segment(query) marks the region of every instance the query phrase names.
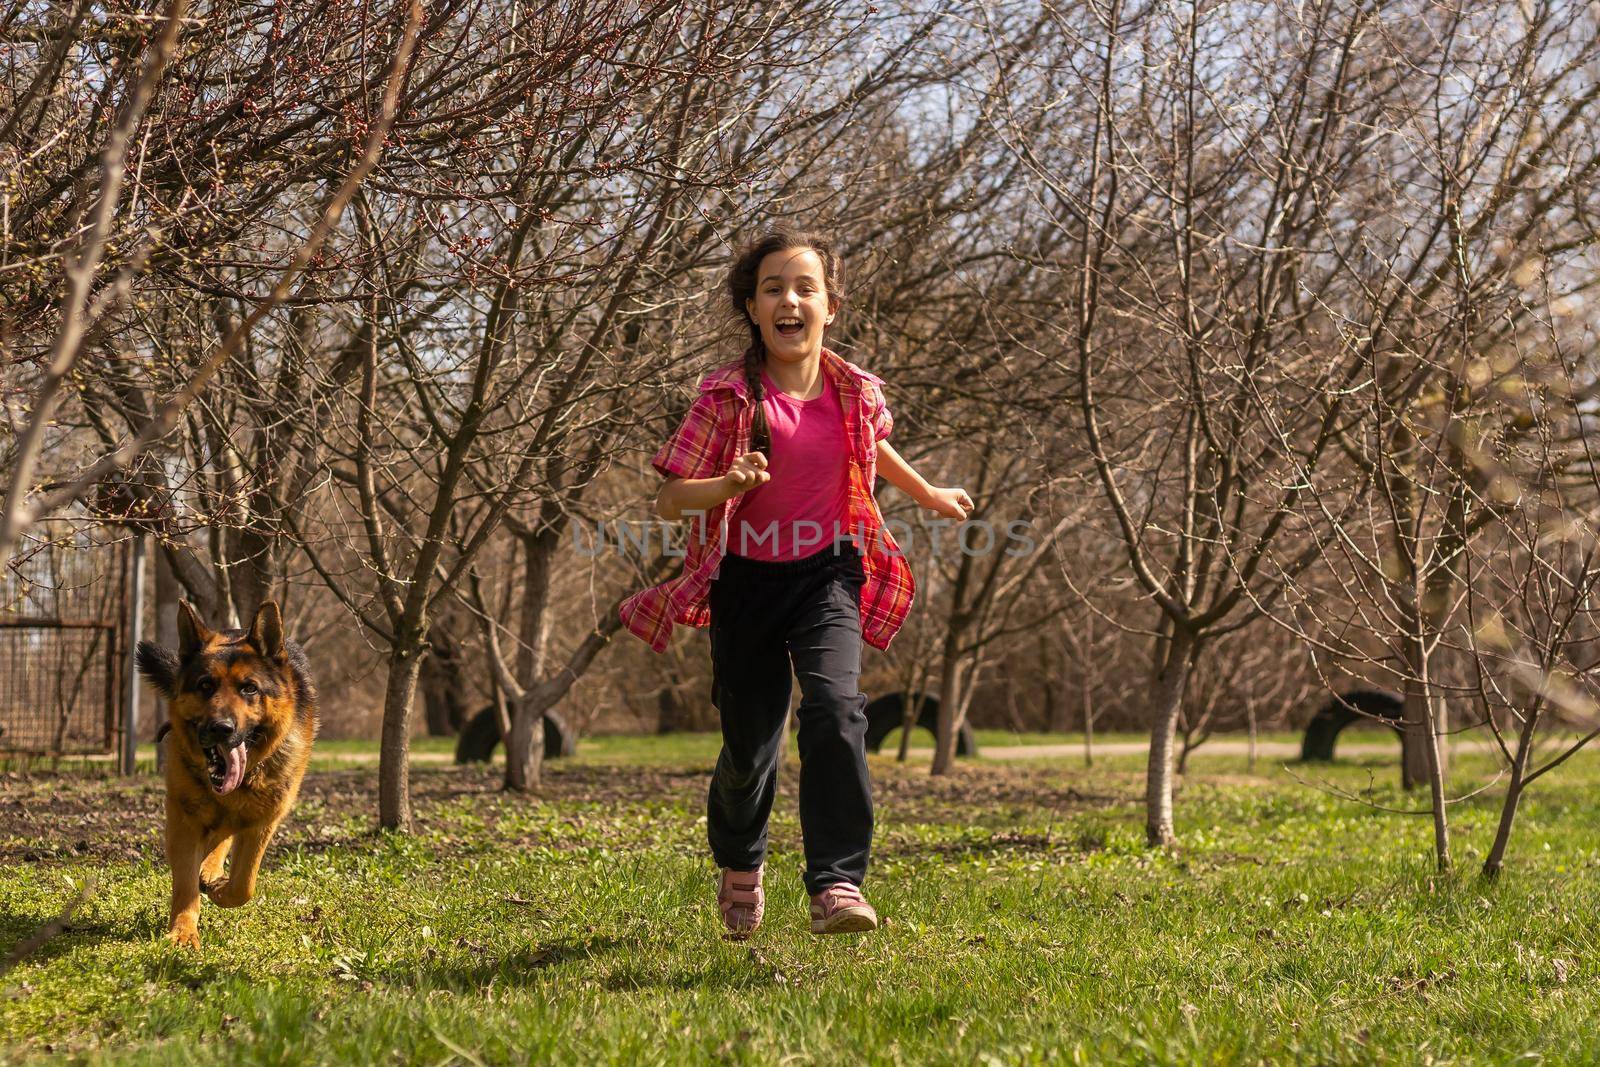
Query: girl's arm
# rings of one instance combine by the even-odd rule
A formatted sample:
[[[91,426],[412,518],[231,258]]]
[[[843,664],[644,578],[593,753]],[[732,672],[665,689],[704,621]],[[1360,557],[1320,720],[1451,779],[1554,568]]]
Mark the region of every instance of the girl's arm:
[[[661,487],[655,502],[655,510],[658,516],[669,521],[676,521],[683,518],[685,512],[706,513],[737,493],[729,484],[725,476],[701,479],[669,478]]]
[[[766,457],[756,450],[737,457],[728,473],[722,476],[698,479],[669,477],[659,491],[655,504],[656,514],[667,521],[678,521],[687,511],[704,515],[721,503],[748,490],[770,481]]]
[[[964,490],[958,487],[944,488],[932,486],[914,470],[884,438],[877,442],[877,469],[889,483],[907,494],[920,506],[928,508],[945,517],[965,520],[975,505]]]

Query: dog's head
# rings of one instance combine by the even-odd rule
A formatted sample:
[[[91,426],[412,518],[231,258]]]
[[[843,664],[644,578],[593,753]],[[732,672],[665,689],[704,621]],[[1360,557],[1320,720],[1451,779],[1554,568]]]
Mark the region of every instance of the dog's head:
[[[137,651],[138,668],[169,701],[171,730],[177,754],[197,770],[203,769],[213,791],[222,796],[239,787],[248,769],[276,747],[295,717],[297,683],[276,602],[263,602],[248,630],[213,631],[206,628],[188,602],[179,602],[179,648],[176,653],[149,642],[141,642]]]

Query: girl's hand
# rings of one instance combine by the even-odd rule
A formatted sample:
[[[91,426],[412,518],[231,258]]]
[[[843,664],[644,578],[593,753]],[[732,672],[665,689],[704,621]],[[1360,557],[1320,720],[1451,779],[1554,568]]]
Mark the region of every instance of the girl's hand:
[[[933,488],[924,504],[929,510],[940,516],[964,521],[975,507],[974,503],[965,490],[957,487]]]
[[[728,473],[722,477],[734,497],[769,481],[771,476],[767,469],[767,458],[759,451],[751,451],[736,458]]]

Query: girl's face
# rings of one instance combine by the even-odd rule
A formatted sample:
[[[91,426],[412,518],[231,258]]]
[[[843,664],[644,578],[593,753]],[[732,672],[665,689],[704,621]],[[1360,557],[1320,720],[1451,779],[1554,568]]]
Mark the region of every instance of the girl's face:
[[[785,362],[800,362],[820,354],[825,329],[835,318],[835,306],[826,289],[824,266],[820,256],[812,249],[800,248],[771,253],[764,257],[758,269],[756,296],[746,301],[746,311],[759,328],[768,354]]]

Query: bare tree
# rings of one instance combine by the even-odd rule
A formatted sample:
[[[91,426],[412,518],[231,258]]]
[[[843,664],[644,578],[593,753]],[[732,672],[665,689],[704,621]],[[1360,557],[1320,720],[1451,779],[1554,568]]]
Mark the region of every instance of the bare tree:
[[[0,512],[0,556],[9,557],[18,539],[34,521],[81,497],[97,481],[124,466],[171,430],[223,363],[238,351],[259,321],[286,298],[333,229],[360,184],[377,163],[392,124],[405,72],[422,18],[421,6],[410,3],[375,106],[368,102],[370,119],[362,150],[349,173],[326,200],[304,239],[298,242],[265,298],[229,331],[189,375],[176,395],[152,407],[144,424],[111,451],[41,491],[35,470],[65,385],[88,345],[107,331],[162,238],[153,225],[131,235],[131,249],[109,277],[104,258],[114,240],[131,149],[150,102],[162,82],[184,21],[185,2],[177,0],[162,21],[160,34],[144,51],[141,73],[117,109],[117,116],[101,148],[99,179],[92,199],[76,197],[63,216],[67,286],[42,374],[34,387],[26,424],[13,451],[4,505]],[[39,106],[36,133],[49,109],[33,98],[60,74],[63,52],[50,54],[10,120],[13,124],[31,106]],[[69,37],[80,30],[84,6],[61,32]]]
[[[1374,636],[1389,654],[1380,660],[1354,636],[1322,638],[1334,654],[1387,672],[1406,693],[1404,783],[1428,783],[1436,859],[1442,870],[1451,864],[1442,736],[1475,723],[1449,724],[1445,711],[1450,688],[1438,658],[1470,592],[1465,575],[1477,539],[1516,509],[1518,476],[1497,474],[1498,454],[1514,446],[1527,427],[1496,409],[1488,384],[1495,363],[1538,364],[1538,357],[1519,353],[1541,307],[1562,305],[1519,295],[1544,273],[1539,266],[1588,240],[1600,146],[1581,117],[1600,93],[1584,72],[1598,55],[1591,16],[1561,3],[1528,8],[1510,4],[1435,6],[1389,22],[1385,33],[1405,75],[1376,124],[1387,132],[1365,172],[1351,175],[1342,202],[1366,206],[1360,241],[1333,245],[1343,276],[1329,285],[1345,321],[1364,324],[1349,342],[1364,349],[1363,366],[1348,386],[1361,392],[1360,419],[1340,428],[1339,443],[1346,461],[1374,486],[1370,502],[1327,543],[1325,576],[1302,609],[1323,616],[1323,632]],[[1558,300],[1575,301],[1596,283],[1591,276],[1563,286]]]
[[[1021,88],[1000,131],[1039,189],[1039,214],[1052,228],[1052,243],[1018,251],[1058,278],[1057,334],[1069,356],[1037,348],[1038,357],[1074,388],[1082,435],[1113,530],[1122,541],[1130,570],[1157,617],[1149,696],[1151,743],[1147,781],[1147,834],[1152,844],[1171,843],[1174,734],[1191,670],[1210,642],[1247,623],[1310,557],[1275,551],[1290,535],[1298,544],[1328,536],[1328,521],[1298,513],[1302,497],[1315,481],[1333,482],[1328,447],[1346,415],[1342,385],[1361,366],[1353,353],[1329,353],[1312,299],[1336,266],[1308,252],[1336,232],[1330,206],[1344,176],[1361,165],[1363,136],[1384,105],[1384,89],[1365,69],[1383,57],[1362,35],[1373,14],[1364,7],[1260,5],[1245,10],[1117,3],[1053,20],[1051,42],[1062,57]],[[1018,120],[1045,100],[1065,99],[1085,122],[1062,121],[1048,139],[1016,136]],[[1211,44],[1242,33],[1253,42],[1240,74],[1219,86],[1208,67]],[[1074,87],[1053,72],[1088,68],[1096,73]],[[1160,53],[1160,64],[1125,62],[1128,57]]]

